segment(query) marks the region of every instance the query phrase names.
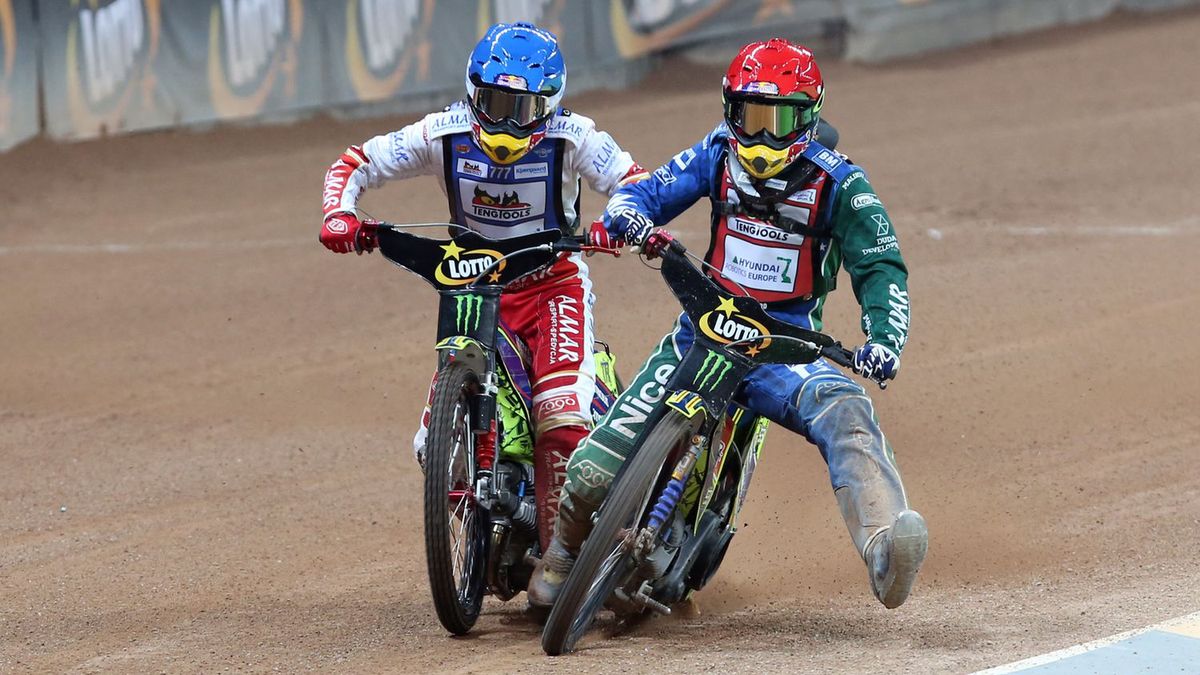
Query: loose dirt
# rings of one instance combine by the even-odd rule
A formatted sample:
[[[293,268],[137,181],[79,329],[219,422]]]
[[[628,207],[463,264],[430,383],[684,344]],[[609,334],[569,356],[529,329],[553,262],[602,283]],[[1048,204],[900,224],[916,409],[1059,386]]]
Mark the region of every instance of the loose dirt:
[[[840,520],[818,452],[802,439],[774,429],[740,534],[717,580],[678,616],[650,621],[567,658],[546,659],[520,603],[489,603],[475,634],[453,640],[438,626],[427,595],[420,525],[420,480],[408,444],[432,364],[434,293],[377,256],[333,256],[316,244],[323,170],[342,148],[413,119],[308,122],[286,127],[162,133],[73,145],[34,142],[4,156],[0,193],[0,638],[0,671],[212,671],[216,670],[665,672],[724,671],[956,672],[993,665],[1200,609],[1195,553],[1200,547],[1200,371],[1197,179],[1200,163],[1200,64],[1193,51],[1200,13],[1122,18],[875,69],[827,62],[828,116],[842,131],[842,149],[867,169],[891,213],[912,273],[913,331],[900,380],[874,400],[904,472],[911,502],[927,516],[932,536],[928,563],[910,603],[893,612],[878,606]],[[718,71],[671,62],[630,92],[586,94],[571,101],[652,167],[701,137],[719,120]],[[614,345],[627,376],[677,311],[656,274],[627,257],[594,261],[599,333]],[[363,205],[394,222],[444,219],[444,197],[424,178],[370,193]],[[859,338],[853,296],[846,282],[831,302],[829,331],[852,343]],[[704,240],[706,211],[696,207],[676,224],[687,242]],[[584,207],[593,215],[603,202],[589,194]]]

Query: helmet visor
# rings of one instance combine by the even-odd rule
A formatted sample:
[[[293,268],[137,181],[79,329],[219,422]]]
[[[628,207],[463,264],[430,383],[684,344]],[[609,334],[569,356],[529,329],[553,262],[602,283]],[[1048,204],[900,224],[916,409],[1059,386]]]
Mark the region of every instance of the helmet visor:
[[[772,146],[785,147],[795,142],[803,134],[816,125],[819,115],[819,107],[807,100],[802,102],[782,100],[770,101],[739,99],[729,99],[726,105],[727,120],[741,140],[756,140]]]
[[[477,86],[472,97],[472,106],[484,125],[495,127],[490,131],[497,131],[504,127],[512,127],[512,130],[530,130],[549,116],[550,108],[550,97],[524,92],[516,92],[489,87]]]

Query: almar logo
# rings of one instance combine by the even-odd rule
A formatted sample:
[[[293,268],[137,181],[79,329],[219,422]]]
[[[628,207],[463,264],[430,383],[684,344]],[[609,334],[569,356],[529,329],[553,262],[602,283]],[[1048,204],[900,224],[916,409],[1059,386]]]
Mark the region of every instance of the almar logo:
[[[493,283],[499,282],[507,261],[500,260],[503,256],[497,251],[486,249],[466,250],[453,241],[440,247],[445,251],[442,262],[435,271],[434,275],[437,281],[448,286],[458,286],[471,283],[481,276],[486,276],[482,281]]]
[[[770,332],[765,326],[745,315],[738,313],[733,298],[727,297],[721,299],[717,308],[702,315],[699,322],[700,332],[720,344],[743,343],[747,345],[747,354],[754,357],[764,348],[770,345],[771,339],[767,336]]]
[[[714,351],[707,354],[701,367],[697,373],[694,381],[697,388],[701,390],[705,389],[708,385],[715,385],[721,381],[732,365],[728,358],[721,354]]]
[[[459,332],[464,334],[473,332],[478,329],[482,307],[483,297],[479,295],[460,295],[456,297],[456,327]]]

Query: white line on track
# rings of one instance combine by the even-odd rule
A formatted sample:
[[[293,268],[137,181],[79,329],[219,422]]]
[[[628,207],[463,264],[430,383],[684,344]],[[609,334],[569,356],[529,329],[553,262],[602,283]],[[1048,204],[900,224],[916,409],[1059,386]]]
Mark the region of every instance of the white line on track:
[[[124,243],[70,244],[34,244],[11,246],[0,246],[0,255],[31,254],[132,254],[149,252],[258,249],[277,248],[316,244],[316,237],[282,239],[219,241],[183,241],[129,244]]]
[[[1168,237],[1194,235],[1200,234],[1200,218],[1193,217],[1160,225],[1093,225],[1011,226],[1000,228],[982,226],[975,228],[956,227],[946,228],[928,228],[925,233],[930,239],[941,240],[947,235],[978,234],[1004,234],[1026,237],[1051,236],[1108,237]]]
[[[1200,622],[1200,611],[1192,614],[1175,618],[1161,623],[1129,631],[1015,662],[976,672],[974,675],[1004,675],[1041,666],[1106,647],[1113,644],[1153,631],[1167,629],[1184,624]]]

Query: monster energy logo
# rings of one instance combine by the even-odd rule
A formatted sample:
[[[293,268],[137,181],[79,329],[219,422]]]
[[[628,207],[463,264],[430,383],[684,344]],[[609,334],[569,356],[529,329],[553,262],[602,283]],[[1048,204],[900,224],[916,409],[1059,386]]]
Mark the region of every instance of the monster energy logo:
[[[706,356],[704,361],[701,367],[697,373],[695,381],[697,388],[702,390],[709,386],[711,378],[713,387],[722,379],[731,367],[731,362],[724,356],[716,352],[709,352]]]
[[[456,327],[459,332],[464,334],[473,332],[477,330],[480,318],[483,298],[479,295],[456,295]]]

